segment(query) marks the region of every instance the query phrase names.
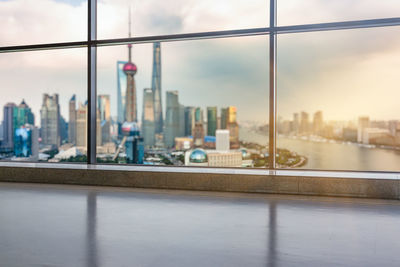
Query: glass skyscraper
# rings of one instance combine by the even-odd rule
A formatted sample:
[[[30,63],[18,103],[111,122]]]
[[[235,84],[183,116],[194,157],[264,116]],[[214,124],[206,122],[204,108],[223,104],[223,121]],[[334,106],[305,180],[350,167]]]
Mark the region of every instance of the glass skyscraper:
[[[142,124],[142,134],[144,141],[144,146],[149,147],[154,146],[155,144],[155,135],[154,104],[153,100],[154,98],[154,91],[150,88],[145,88],[143,94],[143,103]]]
[[[173,147],[174,145],[174,139],[179,136],[180,128],[180,106],[178,96],[178,91],[167,91],[166,94],[166,113],[165,130],[164,141],[166,146],[169,147]]]
[[[152,82],[152,89],[154,92],[154,109],[155,129],[155,133],[162,133],[163,131],[162,97],[161,86],[161,48],[159,42],[155,42],[153,45],[153,59]]]
[[[217,122],[217,107],[207,107],[207,135],[210,136],[216,136]]]

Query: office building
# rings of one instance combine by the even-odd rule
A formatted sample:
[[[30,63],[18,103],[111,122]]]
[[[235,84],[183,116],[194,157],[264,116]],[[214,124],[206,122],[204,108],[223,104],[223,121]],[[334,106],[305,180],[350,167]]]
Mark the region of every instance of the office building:
[[[13,115],[14,107],[17,106],[13,103],[8,103],[4,106],[3,111],[3,138],[2,147],[5,148],[9,149],[13,149],[14,145],[14,132],[13,119]]]
[[[185,107],[184,112],[185,127],[185,131],[184,135],[187,136],[192,136],[195,123],[195,108],[193,107]]]
[[[147,147],[151,147],[155,145],[155,120],[154,115],[155,117],[154,108],[154,92],[155,91],[150,88],[145,88],[143,94],[143,101],[142,124],[142,135],[144,142],[144,146]]]
[[[207,135],[210,136],[215,136],[217,128],[217,107],[207,107]]]
[[[220,129],[225,129],[227,128],[228,112],[228,108],[221,108],[220,123]]]
[[[154,93],[153,95],[154,107],[155,132],[158,134],[163,132],[164,121],[163,120],[162,98],[161,81],[161,47],[160,42],[153,42],[153,58],[152,81],[152,89]]]
[[[69,143],[74,144],[76,144],[76,123],[77,118],[76,101],[76,95],[74,94],[71,98],[69,102],[69,114],[68,133],[68,139]]]
[[[178,95],[178,91],[166,91],[166,110],[165,127],[164,142],[166,147],[174,147],[174,141],[175,137],[179,137],[180,129],[180,110],[181,108],[179,102]]]
[[[99,95],[98,98],[98,110],[99,118],[101,126],[100,125],[102,139],[101,142],[103,144],[107,143],[111,141],[111,117],[110,100],[110,96],[108,95]]]
[[[88,107],[87,103],[84,104],[80,103],[76,113],[76,146],[79,147],[83,148],[83,149],[87,147],[87,134],[88,130],[87,126],[87,113]],[[97,147],[102,145],[102,133],[101,128],[100,115],[99,110],[97,110],[96,131],[97,132],[96,137],[96,143]]]
[[[26,124],[15,129],[14,140],[14,153],[15,157],[22,157],[26,158],[29,157],[33,160],[38,160],[39,146],[39,133],[38,128],[30,124]]]
[[[216,131],[216,150],[219,151],[229,151],[230,147],[230,135],[229,130],[221,129]]]
[[[59,147],[61,143],[60,130],[60,113],[59,98],[57,93],[52,96],[44,93],[43,97],[42,106],[40,111],[41,117],[41,133],[42,143],[45,145],[52,145],[56,147]]]

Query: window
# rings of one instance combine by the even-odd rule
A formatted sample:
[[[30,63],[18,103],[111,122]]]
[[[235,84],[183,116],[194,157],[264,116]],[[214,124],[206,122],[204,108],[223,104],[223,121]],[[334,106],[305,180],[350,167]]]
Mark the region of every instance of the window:
[[[400,7],[397,1],[324,1],[278,0],[190,1],[172,0],[164,1],[102,0],[43,0],[33,1],[9,0],[0,2],[2,28],[0,32],[1,107],[0,160],[7,160],[125,164],[244,168],[398,171],[400,159],[400,120],[396,103],[399,66],[398,57],[400,17],[396,17]]]

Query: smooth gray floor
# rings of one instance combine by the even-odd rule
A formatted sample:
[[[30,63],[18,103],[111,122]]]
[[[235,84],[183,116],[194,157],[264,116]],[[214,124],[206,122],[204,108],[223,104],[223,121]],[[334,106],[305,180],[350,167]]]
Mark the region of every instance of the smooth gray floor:
[[[44,267],[57,266],[130,266],[312,266],[400,266],[400,201],[339,198],[199,192],[131,189],[53,185],[39,185],[0,183],[0,267],[40,266]]]

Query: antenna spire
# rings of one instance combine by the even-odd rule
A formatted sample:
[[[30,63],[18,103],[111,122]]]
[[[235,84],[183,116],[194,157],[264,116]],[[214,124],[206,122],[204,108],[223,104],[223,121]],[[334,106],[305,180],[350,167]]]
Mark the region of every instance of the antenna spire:
[[[128,15],[129,19],[129,38],[131,38],[131,6],[129,6],[129,11]],[[132,44],[128,44],[129,58],[129,62],[132,62],[131,55]]]

